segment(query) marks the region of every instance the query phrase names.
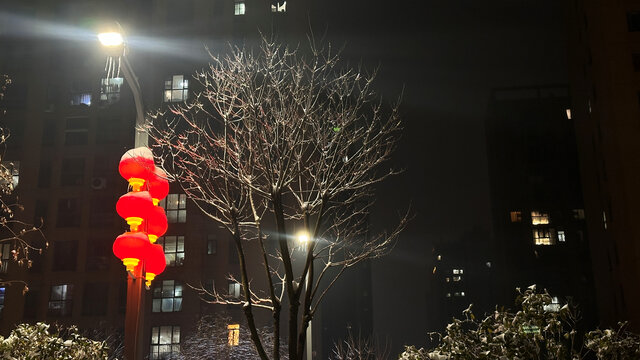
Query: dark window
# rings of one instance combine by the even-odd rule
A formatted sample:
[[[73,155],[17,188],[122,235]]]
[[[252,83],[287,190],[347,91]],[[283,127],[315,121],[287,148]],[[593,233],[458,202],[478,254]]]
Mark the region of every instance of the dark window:
[[[217,253],[217,239],[215,235],[210,235],[212,234],[208,235],[207,244],[207,253],[208,255],[212,255]]]
[[[37,317],[37,310],[39,307],[39,301],[40,297],[39,294],[39,290],[35,289],[31,289],[25,294],[24,301],[23,318],[28,319],[33,319]]]
[[[40,226],[45,229],[46,220],[48,215],[48,206],[49,204],[48,200],[42,199],[38,199],[35,204],[34,215],[34,220],[33,222],[35,226]]]
[[[38,188],[50,188],[51,184],[52,171],[51,160],[46,158],[42,158],[40,162],[40,166],[38,176]]]
[[[57,227],[73,227],[80,226],[81,220],[80,203],[79,199],[75,198],[68,198],[66,199],[60,199],[58,203],[57,222]]]
[[[71,316],[72,309],[73,303],[73,284],[63,284],[61,285],[55,285],[51,287],[50,300],[48,306],[48,314],[52,316]]]
[[[631,12],[627,13],[628,30],[632,32],[640,31],[640,11],[633,11],[635,12]]]
[[[46,119],[44,122],[43,128],[42,139],[42,145],[45,146],[53,146],[55,141],[56,133],[56,124],[54,119]]]
[[[82,313],[83,315],[96,316],[106,315],[107,311],[108,291],[108,283],[104,282],[98,282],[96,283],[86,283],[84,287],[83,296],[83,302]]]
[[[65,145],[86,145],[88,141],[88,127],[89,121],[87,117],[70,117],[66,119],[65,136]]]
[[[97,120],[96,131],[96,144],[112,144],[117,143],[122,140],[120,136],[121,130],[121,119],[116,117],[111,117],[104,115],[106,116],[99,116]]]
[[[84,180],[85,158],[68,158],[67,159],[63,159],[61,171],[61,177],[60,184],[63,186],[69,186],[82,185]]]
[[[12,257],[12,244],[7,242],[3,243],[0,243],[0,257],[1,261],[0,266],[0,273],[5,274],[6,274],[8,270],[8,266],[11,261]]]
[[[75,271],[77,262],[77,249],[78,241],[58,241],[54,243],[54,248],[53,271]]]
[[[111,257],[113,256],[112,251],[113,238],[97,238],[99,239],[90,238],[89,241],[90,246],[87,246],[86,269],[88,271],[103,271],[108,269]]]
[[[100,197],[95,197],[91,199],[90,208],[91,206],[90,217],[90,226],[101,227],[108,227],[113,225],[116,216],[116,212],[114,211],[117,200],[112,196],[102,196]]]

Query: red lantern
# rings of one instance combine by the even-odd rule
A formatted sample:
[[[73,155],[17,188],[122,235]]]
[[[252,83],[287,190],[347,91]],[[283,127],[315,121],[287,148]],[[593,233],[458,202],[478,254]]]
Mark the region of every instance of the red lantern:
[[[150,286],[151,282],[155,277],[163,272],[166,267],[166,260],[164,252],[163,247],[157,244],[151,244],[149,250],[145,259],[146,283],[147,286]]]
[[[159,201],[163,199],[168,195],[169,191],[169,184],[166,173],[160,168],[156,167],[153,175],[149,179],[149,191],[153,199],[154,205],[157,205]]]
[[[119,215],[127,221],[131,228],[131,231],[138,231],[138,228],[141,224],[144,218],[148,217],[150,212],[153,210],[153,204],[149,192],[145,191],[140,191],[138,192],[130,192],[120,197],[116,205],[116,210]]]
[[[127,271],[132,271],[138,264],[140,260],[145,259],[149,251],[149,247],[151,245],[146,234],[141,232],[125,232],[125,233],[117,237],[113,245],[113,252],[117,257],[121,259],[123,263],[126,267]]]
[[[139,147],[127,151],[121,158],[119,165],[119,173],[129,182],[133,189],[133,191],[140,191],[145,181],[151,177],[155,168],[153,155],[150,149],[146,147]]]
[[[168,228],[168,223],[166,215],[164,209],[158,206],[154,206],[147,216],[145,221],[147,234],[151,243],[156,243],[157,238],[165,234]]]

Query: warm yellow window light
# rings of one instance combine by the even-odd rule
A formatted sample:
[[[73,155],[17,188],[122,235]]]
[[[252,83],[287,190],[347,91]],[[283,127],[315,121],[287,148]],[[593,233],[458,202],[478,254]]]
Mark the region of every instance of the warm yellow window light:
[[[235,346],[239,345],[239,328],[240,328],[239,324],[229,324],[228,327],[228,345],[231,346]]]

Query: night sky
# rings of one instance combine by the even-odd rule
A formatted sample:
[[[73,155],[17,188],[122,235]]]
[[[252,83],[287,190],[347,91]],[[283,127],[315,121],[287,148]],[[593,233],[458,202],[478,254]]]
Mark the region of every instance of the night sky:
[[[366,7],[359,7],[358,2],[330,1],[324,11],[336,10],[328,18],[332,19],[326,27],[328,41],[345,45],[344,56],[354,62],[363,60],[368,67],[380,66],[378,85],[384,97],[392,101],[404,87],[403,109],[406,129],[396,162],[407,171],[380,188],[374,224],[383,227],[390,211],[401,211],[411,204],[415,218],[390,256],[374,262],[373,276],[375,317],[374,324],[380,338],[392,337],[394,350],[401,348],[399,342],[421,344],[425,342],[428,321],[425,309],[430,290],[425,286],[432,269],[428,267],[433,241],[454,240],[471,231],[490,232],[491,221],[484,123],[491,88],[567,83],[565,5],[559,1],[506,0],[488,1],[457,0],[453,1],[393,2],[368,1]]]

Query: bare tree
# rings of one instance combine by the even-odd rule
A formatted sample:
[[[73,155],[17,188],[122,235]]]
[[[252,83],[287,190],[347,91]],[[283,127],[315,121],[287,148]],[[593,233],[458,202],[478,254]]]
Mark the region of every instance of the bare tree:
[[[42,253],[42,248],[36,246],[34,242],[28,239],[34,233],[40,236],[40,240],[44,238],[39,226],[38,227],[18,219],[16,214],[24,209],[13,192],[18,183],[17,178],[19,169],[17,163],[5,160],[6,142],[10,135],[9,131],[5,128],[0,126],[0,254],[4,251],[11,251],[10,258],[3,254],[2,258],[8,258],[16,262],[19,266],[31,267],[32,261],[30,258],[30,252]],[[10,78],[6,75],[0,75],[0,104],[2,104],[7,88],[11,83]],[[28,291],[27,284],[21,280],[10,280],[0,279],[0,285],[8,285],[14,283],[24,284],[23,294]],[[6,112],[5,108],[0,106],[0,119],[3,119]],[[0,265],[3,265],[1,259]]]
[[[386,360],[390,358],[390,354],[387,344],[383,346],[373,337],[366,338],[359,334],[356,338],[349,330],[347,338],[334,344],[330,360]]]
[[[382,167],[395,150],[402,129],[397,103],[387,108],[377,98],[373,89],[374,74],[365,73],[362,69],[344,68],[332,48],[319,49],[311,43],[309,54],[265,40],[256,52],[235,47],[225,56],[213,56],[209,67],[196,74],[195,78],[203,87],[194,100],[155,114],[148,130],[169,173],[173,175],[188,197],[209,217],[229,232],[237,250],[243,294],[238,301],[213,290],[200,289],[213,303],[242,304],[253,342],[261,359],[269,358],[257,329],[254,308],[271,311],[274,339],[280,339],[282,306],[288,311],[287,336],[289,359],[302,359],[306,330],[326,293],[345,270],[366,259],[380,257],[388,252],[408,220],[406,215],[399,216],[399,224],[389,232],[371,235],[369,212],[374,202],[374,187],[399,171]],[[249,244],[257,244],[265,285],[262,289],[256,285],[258,274],[249,274]],[[294,256],[295,233],[304,230],[310,240],[302,256]],[[274,360],[280,358],[279,341],[275,340],[271,356]],[[270,224],[276,227],[273,232],[264,231]]]

